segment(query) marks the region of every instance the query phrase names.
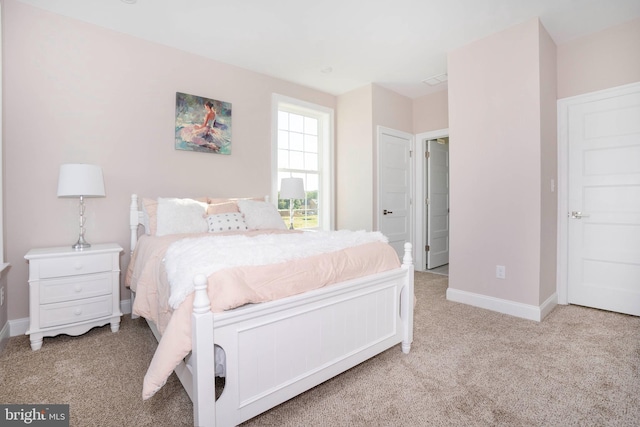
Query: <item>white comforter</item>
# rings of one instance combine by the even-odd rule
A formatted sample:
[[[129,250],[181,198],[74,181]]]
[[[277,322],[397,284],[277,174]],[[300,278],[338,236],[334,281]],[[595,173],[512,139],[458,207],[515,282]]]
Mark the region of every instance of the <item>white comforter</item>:
[[[343,230],[330,232],[310,232],[281,235],[268,234],[250,237],[239,235],[220,236],[216,235],[178,240],[170,245],[165,255],[164,262],[171,289],[169,303],[175,310],[194,289],[193,278],[196,274],[203,274],[207,277],[217,271],[226,268],[251,265],[255,266],[272,264],[319,255],[373,242],[388,242],[387,238],[379,232],[372,232]],[[246,256],[250,250],[251,256]]]

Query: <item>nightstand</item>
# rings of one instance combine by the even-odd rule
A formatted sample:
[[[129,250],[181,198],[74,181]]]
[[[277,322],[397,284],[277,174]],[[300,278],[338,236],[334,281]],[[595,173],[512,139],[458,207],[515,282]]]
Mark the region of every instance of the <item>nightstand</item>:
[[[29,291],[30,326],[26,334],[30,336],[32,350],[41,349],[43,337],[64,334],[76,336],[85,333],[94,327],[111,323],[111,331],[118,332],[122,314],[120,310],[119,283],[120,272],[119,257],[123,249],[118,244],[97,244],[80,251],[67,247],[31,249],[24,257],[29,261]]]

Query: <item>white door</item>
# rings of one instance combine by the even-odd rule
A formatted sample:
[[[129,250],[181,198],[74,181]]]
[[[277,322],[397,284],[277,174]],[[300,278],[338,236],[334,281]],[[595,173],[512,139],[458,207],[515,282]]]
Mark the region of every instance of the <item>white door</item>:
[[[567,120],[569,173],[568,180],[568,270],[567,299],[569,303],[640,316],[640,89],[632,93],[584,102],[569,107]]]
[[[435,140],[429,140],[427,144],[427,247],[427,270],[448,264],[449,260],[449,149],[448,138],[442,138]]]
[[[404,253],[404,243],[411,241],[411,214],[410,210],[411,172],[410,154],[412,135],[402,132],[379,127],[378,132],[378,218],[379,230],[389,239],[389,243],[393,246],[401,259]]]

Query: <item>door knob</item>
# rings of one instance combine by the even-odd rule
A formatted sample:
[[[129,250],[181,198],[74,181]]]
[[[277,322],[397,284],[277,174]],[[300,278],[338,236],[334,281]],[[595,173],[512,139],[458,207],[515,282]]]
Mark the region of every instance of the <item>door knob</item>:
[[[385,209],[383,211],[383,215],[391,214],[394,212],[390,211],[389,211]]]
[[[589,217],[589,215],[583,213],[578,211],[573,211],[570,213],[570,217],[573,219],[579,219],[587,217]]]

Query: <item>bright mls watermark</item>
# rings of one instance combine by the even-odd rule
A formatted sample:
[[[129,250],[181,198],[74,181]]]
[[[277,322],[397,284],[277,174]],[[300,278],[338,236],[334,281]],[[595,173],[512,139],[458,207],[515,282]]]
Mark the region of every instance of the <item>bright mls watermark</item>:
[[[23,405],[19,404],[0,404],[0,427],[21,426],[54,427],[69,427],[69,404],[27,404]]]

